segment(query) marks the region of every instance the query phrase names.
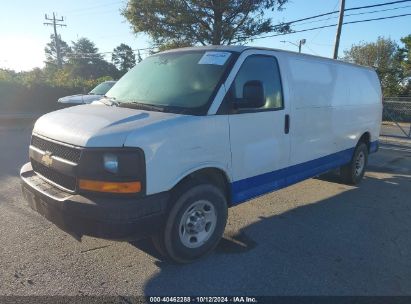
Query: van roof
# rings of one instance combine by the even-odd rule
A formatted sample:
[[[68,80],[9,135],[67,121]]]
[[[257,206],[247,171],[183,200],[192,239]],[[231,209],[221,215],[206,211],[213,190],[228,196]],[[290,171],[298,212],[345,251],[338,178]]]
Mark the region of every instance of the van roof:
[[[348,62],[321,56],[302,53],[298,53],[293,51],[279,49],[263,47],[230,45],[211,45],[207,46],[202,46],[188,47],[173,49],[171,49],[160,53],[174,52],[196,50],[221,51],[225,51],[237,53],[240,53],[246,50],[264,50],[280,52],[284,53],[288,53],[300,56],[315,58],[331,61],[337,63],[350,65],[363,68],[366,68],[374,71],[374,69],[370,67]]]

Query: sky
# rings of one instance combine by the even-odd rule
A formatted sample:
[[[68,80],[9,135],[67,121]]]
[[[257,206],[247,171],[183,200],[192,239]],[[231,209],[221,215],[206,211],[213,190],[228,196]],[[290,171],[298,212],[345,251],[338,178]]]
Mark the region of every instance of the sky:
[[[144,34],[133,34],[130,25],[119,12],[126,4],[125,0],[24,0],[2,1],[0,13],[0,67],[22,71],[44,66],[44,47],[50,40],[50,35],[53,31],[53,27],[44,25],[44,14],[51,16],[54,11],[58,17],[63,17],[66,27],[58,27],[58,32],[63,40],[70,42],[85,36],[95,43],[100,52],[109,52],[123,42],[129,45],[134,49],[150,47],[150,39]],[[356,24],[343,25],[340,46],[340,55],[354,43],[375,41],[380,35],[398,41],[402,37],[411,34],[411,16],[400,18]],[[332,27],[313,31],[255,40],[246,44],[256,46],[270,47],[298,51],[297,44],[300,39],[306,39],[306,43],[301,50],[306,53],[328,57],[332,57],[336,28]],[[275,11],[269,14],[274,24],[298,19],[339,9],[339,0],[290,0],[282,12]],[[394,10],[363,15],[347,16],[344,21],[352,21],[411,13],[411,2],[405,2],[394,5],[351,12],[355,13],[379,10],[388,8]],[[323,20],[330,17],[324,17],[318,22],[295,25],[292,29],[296,30],[332,24],[336,23],[337,19]],[[346,8],[389,2],[394,0],[346,0]],[[148,52],[141,52],[143,58]],[[110,54],[106,57],[110,61]]]

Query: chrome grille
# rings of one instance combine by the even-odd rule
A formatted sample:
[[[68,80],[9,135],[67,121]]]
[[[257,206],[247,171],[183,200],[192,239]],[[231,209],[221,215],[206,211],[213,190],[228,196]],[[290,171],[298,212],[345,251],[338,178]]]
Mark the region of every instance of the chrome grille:
[[[53,155],[67,160],[74,163],[78,163],[80,159],[81,149],[60,144],[52,141],[46,140],[40,137],[33,135],[31,141],[31,145],[43,151],[50,151]]]
[[[82,149],[62,144],[49,140],[33,135],[31,141],[31,145],[37,149],[44,152],[48,152],[52,155],[68,161],[75,164],[79,164]],[[56,170],[55,168],[47,166],[38,160],[31,158],[30,160],[32,165],[33,171],[43,178],[47,181],[71,192],[75,192],[77,188],[77,178],[74,176],[70,176]]]

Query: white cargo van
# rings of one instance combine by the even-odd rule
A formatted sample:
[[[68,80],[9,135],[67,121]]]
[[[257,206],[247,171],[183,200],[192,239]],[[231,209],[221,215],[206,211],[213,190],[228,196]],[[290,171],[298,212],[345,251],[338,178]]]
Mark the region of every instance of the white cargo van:
[[[223,233],[227,218],[227,208],[336,168],[340,168],[342,182],[357,184],[364,175],[368,154],[377,151],[382,109],[380,85],[376,73],[371,69],[334,60],[278,50],[239,46],[227,47],[210,46],[167,51],[148,57],[119,80],[101,101],[94,104],[68,108],[44,115],[35,124],[29,149],[30,161],[21,168],[23,191],[31,207],[59,227],[79,239],[84,235],[120,240],[127,240],[150,236],[160,251],[175,262],[190,262],[213,250]]]

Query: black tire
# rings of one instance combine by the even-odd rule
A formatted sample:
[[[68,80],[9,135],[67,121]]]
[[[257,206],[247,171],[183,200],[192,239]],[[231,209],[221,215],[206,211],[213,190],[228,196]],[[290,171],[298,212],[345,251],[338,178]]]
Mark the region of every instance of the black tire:
[[[351,185],[355,185],[360,183],[365,173],[366,168],[368,161],[368,148],[366,144],[361,141],[355,148],[353,156],[351,160],[347,165],[341,166],[340,171],[341,178],[343,183]],[[361,156],[363,159],[363,164],[364,165],[360,166],[361,161],[360,160]]]
[[[194,181],[190,181],[183,184],[178,188],[173,196],[174,198],[163,228],[160,232],[152,238],[154,246],[167,260],[178,263],[190,263],[208,254],[214,250],[222,236],[226,225],[228,212],[226,199],[222,191],[216,186],[206,182]],[[213,224],[214,229],[209,233],[209,238],[203,242],[198,242],[198,247],[194,248],[190,248],[184,245],[184,241],[180,235],[181,225],[183,216],[189,212],[190,207],[200,201],[205,201],[211,204],[217,221]]]

